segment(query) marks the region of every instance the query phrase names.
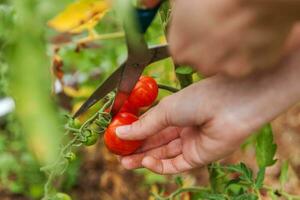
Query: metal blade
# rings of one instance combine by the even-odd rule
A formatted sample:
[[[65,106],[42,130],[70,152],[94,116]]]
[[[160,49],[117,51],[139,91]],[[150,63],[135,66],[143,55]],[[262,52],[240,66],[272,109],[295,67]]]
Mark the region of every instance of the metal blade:
[[[123,87],[125,87],[125,91],[132,91],[128,89],[134,86],[139,78],[145,67],[152,63],[153,63],[166,58],[169,57],[168,46],[169,45],[163,45],[159,46],[151,47],[149,50],[151,57],[150,62],[148,58],[148,62],[144,61],[142,65],[136,68],[142,68],[140,69],[133,69],[137,71],[138,72],[128,72],[125,67],[125,66],[127,62],[125,62],[106,79],[94,92],[84,103],[74,115],[73,118],[77,118],[80,115],[85,112],[98,101],[102,99],[104,97],[110,92],[116,88],[120,85],[121,87],[121,80],[129,80],[133,81],[127,85],[126,81]],[[134,74],[133,77],[129,77],[131,76],[127,74]],[[131,70],[132,66],[128,69]]]
[[[121,108],[129,96],[132,90],[138,81],[144,70],[148,65],[152,63],[163,59],[169,57],[168,49],[168,45],[161,45],[163,46],[158,46],[148,49],[148,58],[145,56],[143,60],[141,60],[138,62],[134,63],[134,67],[130,64],[133,63],[128,61],[121,76],[120,84],[119,84],[116,96],[117,100],[115,101],[114,102],[112,109],[112,114],[115,115]]]
[[[74,115],[73,118],[77,118],[80,115],[85,112],[98,101],[104,97],[110,92],[114,90],[118,85],[121,79],[121,75],[125,65],[126,65],[126,62],[125,62],[116,70],[96,89],[93,93],[84,103]]]
[[[131,66],[131,62],[127,62],[122,73],[120,83],[118,87],[119,90],[126,93],[130,93],[133,88],[134,87],[146,66],[157,61],[164,59],[168,57],[169,57],[168,49],[168,45],[161,45],[163,46],[158,46],[148,49],[148,54],[151,58],[145,58],[143,61],[132,64],[135,66]]]
[[[149,63],[148,64],[148,65],[153,63],[164,59],[170,57],[168,46],[168,44],[164,45],[161,45],[152,47],[149,49],[151,57],[152,57]]]
[[[125,102],[129,96],[129,95],[134,87],[138,81],[144,69],[147,65],[147,63],[142,63],[144,64],[136,64],[136,66],[131,66],[127,65],[125,66],[121,76],[120,85],[119,83],[118,88],[116,96],[117,100],[116,101],[115,100],[112,108],[112,112],[113,116],[120,110],[122,106]]]

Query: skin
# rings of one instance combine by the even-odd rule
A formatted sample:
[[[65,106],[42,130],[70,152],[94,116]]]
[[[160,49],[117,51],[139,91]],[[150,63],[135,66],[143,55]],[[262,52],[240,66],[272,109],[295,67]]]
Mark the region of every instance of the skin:
[[[128,140],[146,139],[145,143],[135,154],[121,158],[121,164],[128,169],[132,169],[144,167],[161,174],[173,174],[182,172],[205,165],[211,162],[222,158],[228,155],[238,148],[243,141],[255,130],[275,117],[300,100],[300,92],[299,88],[300,82],[299,76],[300,72],[300,50],[283,59],[277,68],[267,73],[254,74],[238,80],[229,78],[222,75],[218,75],[211,77],[192,85],[181,91],[164,99],[156,106],[142,116],[140,120],[128,126],[118,127],[117,134],[120,138]]]
[[[193,65],[192,66],[205,75],[212,75],[221,72],[232,77],[246,76],[254,71],[261,70],[275,66],[281,58],[289,53],[285,46],[286,40],[295,22],[299,20],[300,10],[300,0],[294,0],[212,0],[191,0],[187,1],[181,0],[174,1],[171,24],[169,31],[169,41],[171,54],[177,63]]]
[[[169,41],[171,53],[175,61],[180,63],[189,64],[202,73],[211,77],[190,86],[181,91],[162,100],[159,104],[143,115],[141,119],[129,126],[119,127],[116,132],[119,137],[130,140],[139,139],[146,139],[145,143],[135,154],[121,158],[121,164],[128,169],[144,167],[161,174],[173,174],[182,172],[205,165],[213,161],[223,158],[231,153],[254,131],[300,100],[299,79],[300,69],[298,63],[300,63],[300,28],[294,24],[299,18],[299,0],[213,0],[192,0],[188,1],[178,0],[174,3],[171,25],[169,32]]]

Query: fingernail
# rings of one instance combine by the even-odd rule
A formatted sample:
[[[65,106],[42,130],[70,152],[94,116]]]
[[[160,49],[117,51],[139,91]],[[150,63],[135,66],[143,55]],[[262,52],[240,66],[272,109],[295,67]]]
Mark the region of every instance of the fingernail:
[[[117,128],[116,131],[117,136],[122,137],[123,136],[127,136],[129,131],[130,131],[130,125],[126,125],[128,126],[122,126]]]

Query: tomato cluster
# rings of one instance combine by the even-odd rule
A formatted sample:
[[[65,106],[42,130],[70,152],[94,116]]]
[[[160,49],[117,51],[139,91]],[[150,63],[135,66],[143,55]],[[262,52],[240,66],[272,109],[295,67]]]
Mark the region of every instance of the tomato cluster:
[[[137,120],[138,120],[137,114],[138,114],[140,108],[150,106],[154,102],[157,97],[158,93],[158,86],[156,82],[153,78],[146,76],[142,76],[137,83],[131,93],[127,101],[123,105],[118,114],[113,118],[111,123],[107,128],[104,135],[104,141],[108,149],[113,153],[118,155],[122,155],[122,156],[131,154],[139,148],[143,144],[143,140],[123,140],[117,137],[116,132],[117,127],[130,124]]]

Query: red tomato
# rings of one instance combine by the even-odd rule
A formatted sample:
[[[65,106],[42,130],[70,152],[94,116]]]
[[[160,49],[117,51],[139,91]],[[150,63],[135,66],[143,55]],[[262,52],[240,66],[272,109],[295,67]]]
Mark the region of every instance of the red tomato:
[[[125,125],[131,124],[138,119],[136,116],[130,113],[124,113],[126,112],[122,113],[118,113],[114,118],[106,130],[106,131],[104,135],[104,141],[108,149],[113,153],[118,155],[122,155],[122,156],[131,154],[137,150],[143,143],[143,140],[123,140],[117,137],[116,132],[116,128],[120,126]]]
[[[131,104],[127,101],[123,104],[123,105],[119,112],[121,113],[124,112],[130,113],[136,115],[138,115],[139,111],[139,109]]]
[[[128,102],[132,105],[136,107],[144,107],[149,106],[154,102],[157,97],[158,93],[158,86],[156,82],[153,78],[146,76],[141,76],[139,80],[132,91],[128,99]]]

